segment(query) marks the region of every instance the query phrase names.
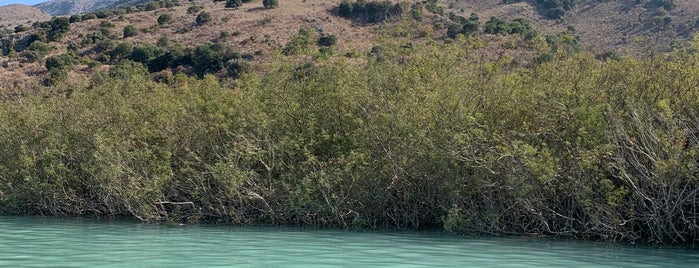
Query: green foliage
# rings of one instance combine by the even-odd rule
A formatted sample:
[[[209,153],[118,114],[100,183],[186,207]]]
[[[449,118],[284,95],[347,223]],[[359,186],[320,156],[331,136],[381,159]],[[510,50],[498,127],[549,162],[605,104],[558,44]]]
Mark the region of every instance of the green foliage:
[[[202,9],[202,6],[195,5],[191,5],[193,6],[188,7],[187,11],[188,12],[186,13],[191,15],[199,13]]]
[[[337,44],[337,36],[330,34],[321,34],[318,38],[317,42],[316,42],[318,46],[322,46],[331,47]]]
[[[300,29],[297,35],[293,36],[291,39],[282,50],[282,54],[288,56],[305,54],[311,51],[312,46],[316,43],[316,39],[314,31],[311,29]]]
[[[279,3],[278,4],[278,0],[263,0],[263,6],[267,9],[272,9],[278,7]]]
[[[108,52],[111,61],[114,62],[118,62],[123,59],[128,58],[132,53],[133,49],[133,45],[131,43],[125,42],[121,42],[123,43],[120,43],[114,48]]]
[[[70,29],[70,23],[69,18],[65,17],[57,17],[50,21],[50,31],[49,31],[47,36],[49,41],[57,41],[63,37]]]
[[[402,17],[403,9],[399,3],[395,4],[388,0],[382,1],[371,1],[367,2],[364,0],[358,0],[352,4],[349,0],[343,0],[337,8],[337,14],[341,17],[357,20],[366,23],[378,23]]]
[[[77,60],[75,56],[70,54],[61,54],[59,55],[50,57],[46,59],[45,63],[45,67],[49,70],[54,69],[58,69],[65,70],[73,66],[73,65],[77,63]]]
[[[427,10],[435,14],[443,15],[444,13],[444,11],[442,7],[440,6],[439,5],[437,0],[427,0],[425,1]]]
[[[123,28],[123,38],[124,38],[132,37],[138,35],[138,29],[133,25],[128,25]]]
[[[211,14],[207,12],[203,11],[197,15],[195,22],[196,20],[197,25],[202,25],[210,23],[212,20]]]
[[[567,11],[571,10],[575,6],[576,2],[575,0],[537,0],[537,3],[541,6],[540,13],[550,19],[559,19],[563,17]]]
[[[516,19],[509,23],[502,20],[496,17],[492,17],[489,21],[484,24],[483,31],[490,34],[520,34],[528,40],[536,34],[527,21],[523,19]]]
[[[47,44],[43,42],[39,41],[33,41],[22,54],[26,57],[28,61],[33,62],[43,60],[44,57],[51,52],[52,48]]]
[[[161,8],[160,4],[156,1],[152,1],[146,4],[142,7],[142,10],[146,11],[150,11],[155,10]]]
[[[163,13],[165,14],[162,14],[158,17],[157,21],[159,25],[164,25],[170,23],[172,19],[172,15],[168,13]]]
[[[241,7],[243,3],[242,0],[227,0],[225,6],[227,8],[236,8]]]
[[[209,43],[211,44],[198,45],[190,55],[194,72],[199,76],[202,77],[206,74],[215,73],[227,67],[229,73],[236,73],[230,69],[229,63],[237,63],[234,60],[242,59],[241,54],[219,43]]]
[[[19,25],[15,27],[14,30],[15,33],[19,33],[22,32],[27,31],[31,28],[29,26],[23,25]]]
[[[458,233],[533,233],[599,239],[678,243],[697,242],[693,222],[699,202],[699,126],[695,112],[699,109],[699,55],[678,51],[668,57],[595,60],[593,55],[568,49],[578,41],[571,35],[548,36],[552,51],[542,54],[539,64],[512,66],[503,58],[488,60],[476,56],[470,45],[477,37],[457,38],[446,43],[414,41],[408,49],[404,41],[374,46],[371,59],[358,61],[317,57],[279,57],[253,73],[240,54],[221,44],[204,44],[188,51],[179,44],[168,48],[136,46],[127,60],[121,60],[109,72],[96,74],[89,85],[66,85],[48,80],[46,90],[26,90],[20,98],[0,98],[0,214],[132,216],[146,221],[278,224],[378,228],[416,228],[439,227]],[[71,55],[67,54],[47,59],[50,78],[65,79]],[[165,70],[157,75],[162,83],[151,81],[152,66],[168,67],[191,64],[197,79]],[[295,37],[312,52],[319,41],[313,30],[306,30]],[[216,79],[211,73],[236,77],[234,83]],[[517,32],[517,25],[493,23]]]

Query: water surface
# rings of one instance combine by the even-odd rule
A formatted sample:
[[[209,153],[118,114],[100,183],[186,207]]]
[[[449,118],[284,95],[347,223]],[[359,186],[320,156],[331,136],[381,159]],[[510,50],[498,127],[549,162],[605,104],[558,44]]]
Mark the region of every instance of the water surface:
[[[100,221],[88,219],[67,219],[24,217],[0,217],[0,267],[699,267],[699,249],[685,248],[655,248],[651,246],[631,246],[611,243],[515,237],[502,238],[484,237],[460,237],[437,232],[362,232],[292,228],[260,228],[207,225],[191,226],[167,226],[125,221]]]

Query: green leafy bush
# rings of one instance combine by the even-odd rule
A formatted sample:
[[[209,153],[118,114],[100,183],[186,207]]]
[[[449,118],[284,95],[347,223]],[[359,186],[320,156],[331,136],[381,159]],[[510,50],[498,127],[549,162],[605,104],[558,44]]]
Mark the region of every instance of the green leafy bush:
[[[371,1],[367,2],[363,0],[358,0],[352,4],[349,0],[343,0],[337,8],[337,14],[342,17],[361,21],[365,23],[378,23],[397,18],[402,17],[403,10],[399,3],[394,5],[390,0],[380,1]]]
[[[161,25],[168,24],[172,19],[172,15],[168,13],[164,13],[159,16],[157,20],[158,24]]]
[[[198,14],[195,21],[196,21],[197,25],[202,25],[210,23],[212,20],[211,14],[207,12],[203,11],[202,12]]]
[[[276,8],[279,5],[278,0],[263,0],[263,6],[268,9]]]
[[[138,35],[138,29],[133,25],[128,25],[123,28],[123,38],[124,38],[132,37]]]
[[[241,7],[243,3],[242,0],[227,0],[225,6],[227,8],[236,8]]]

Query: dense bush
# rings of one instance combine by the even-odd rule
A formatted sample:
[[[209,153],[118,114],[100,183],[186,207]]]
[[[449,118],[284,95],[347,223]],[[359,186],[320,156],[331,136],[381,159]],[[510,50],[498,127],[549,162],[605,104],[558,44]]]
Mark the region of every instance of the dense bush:
[[[138,33],[138,29],[133,25],[128,25],[123,28],[123,38],[126,38],[136,36]]]
[[[379,23],[401,17],[403,10],[399,3],[395,4],[388,0],[382,1],[370,1],[358,0],[353,3],[348,0],[343,0],[337,8],[337,14],[342,17],[352,19],[358,20],[365,23]]]
[[[329,34],[322,34],[322,35],[318,37],[317,44],[319,46],[323,46],[330,47],[334,46],[337,42],[337,36]]]
[[[449,15],[449,19],[455,23],[448,26],[447,29],[447,36],[451,38],[455,38],[459,34],[472,34],[478,32],[480,29],[480,23],[478,15],[476,13],[472,13],[469,19],[463,17],[453,13]]]
[[[172,15],[168,13],[164,13],[166,14],[162,14],[158,17],[157,21],[159,25],[163,25],[169,23],[172,19]]]
[[[575,6],[576,2],[575,0],[537,0],[537,2],[541,7],[539,12],[548,18],[553,19],[559,19],[563,17],[567,11],[571,9]]]
[[[535,33],[527,21],[523,19],[516,19],[509,23],[500,19],[496,17],[491,17],[491,19],[484,24],[483,31],[490,34],[520,34],[526,38],[531,38]]]
[[[278,5],[278,0],[263,0],[263,6],[268,9],[276,8]]]
[[[227,0],[225,6],[227,8],[237,8],[242,6],[242,0]]]
[[[58,17],[51,20],[50,25],[50,31],[49,31],[47,36],[49,41],[57,41],[63,37],[70,29],[70,23],[69,18],[65,17]]]
[[[313,46],[317,42],[315,32],[311,29],[300,29],[297,35],[293,36],[289,42],[285,46],[282,50],[282,54],[288,56],[296,55],[305,54],[311,51]]]
[[[212,18],[210,13],[203,11],[197,15],[195,22],[196,20],[197,25],[203,25],[208,23],[212,21]]]
[[[211,43],[197,46],[190,55],[194,72],[199,76],[202,77],[206,74],[215,73],[227,67],[229,62],[232,60],[242,59],[241,54],[228,47],[224,46],[219,43]]]
[[[33,62],[39,61],[44,59],[45,56],[51,52],[52,48],[47,44],[43,42],[39,41],[34,41],[28,46],[26,50],[22,53],[28,61]]]
[[[200,80],[177,73],[157,84],[142,63],[122,61],[108,72],[95,75],[89,85],[55,85],[42,91],[26,90],[20,98],[0,97],[0,214],[129,216],[148,221],[278,224],[378,228],[417,228],[440,227],[459,233],[530,233],[598,239],[682,243],[699,243],[697,228],[699,197],[699,101],[699,55],[679,51],[669,57],[598,61],[590,54],[552,54],[538,65],[515,67],[474,56],[468,37],[446,43],[414,44],[408,52],[391,59],[391,51],[406,51],[398,45],[375,46],[385,59],[356,64],[355,60],[309,61],[310,57],[276,59],[258,73],[242,74],[232,88],[207,73],[238,73],[242,56],[219,44],[206,44],[187,52]],[[144,59],[158,58],[169,52],[144,49]],[[564,45],[572,40],[563,35],[550,43]]]

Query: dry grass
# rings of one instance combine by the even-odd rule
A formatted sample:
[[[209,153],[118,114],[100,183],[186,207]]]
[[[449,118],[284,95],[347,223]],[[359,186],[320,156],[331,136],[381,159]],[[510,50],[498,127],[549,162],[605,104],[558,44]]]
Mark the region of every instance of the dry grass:
[[[9,29],[14,29],[15,26],[22,25],[30,25],[37,21],[43,21],[51,19],[51,15],[36,8],[24,5],[14,4],[15,5],[0,6],[0,29],[4,28]]]

